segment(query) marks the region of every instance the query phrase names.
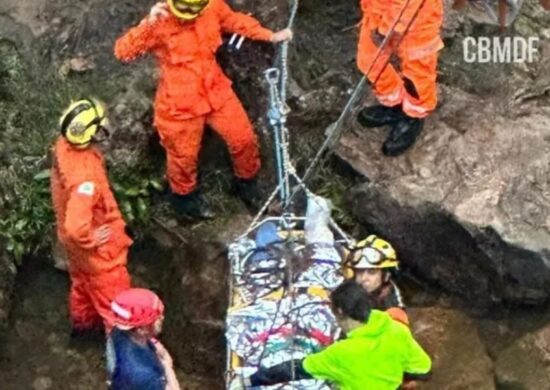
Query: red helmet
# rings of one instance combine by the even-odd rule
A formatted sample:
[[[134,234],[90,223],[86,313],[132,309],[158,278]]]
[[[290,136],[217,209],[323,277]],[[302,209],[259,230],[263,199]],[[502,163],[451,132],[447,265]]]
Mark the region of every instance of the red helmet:
[[[115,316],[115,326],[124,329],[129,329],[137,327],[150,325],[163,315],[164,309],[164,305],[158,296],[153,292],[149,290],[140,288],[131,288],[118,294],[111,304],[111,308]]]

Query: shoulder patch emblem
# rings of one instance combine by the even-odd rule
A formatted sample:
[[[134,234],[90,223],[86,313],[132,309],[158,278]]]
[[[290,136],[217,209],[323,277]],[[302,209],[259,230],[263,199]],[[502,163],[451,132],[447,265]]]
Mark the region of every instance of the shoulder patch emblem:
[[[95,190],[95,186],[93,182],[82,182],[84,183],[80,184],[77,190],[77,193],[89,196],[93,196]]]

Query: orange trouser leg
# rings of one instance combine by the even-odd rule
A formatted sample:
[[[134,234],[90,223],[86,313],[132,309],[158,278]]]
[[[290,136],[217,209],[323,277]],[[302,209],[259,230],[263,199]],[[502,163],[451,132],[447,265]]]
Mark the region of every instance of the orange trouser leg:
[[[402,73],[404,78],[410,80],[410,83],[405,81],[405,95],[403,99],[403,110],[408,116],[418,118],[423,118],[429,115],[435,108],[437,104],[437,86],[436,82],[437,72],[438,54],[437,52],[419,59],[410,59],[405,56],[401,59]]]
[[[173,192],[177,194],[184,195],[191,192],[196,188],[197,182],[197,167],[200,148],[204,130],[205,120],[203,116],[185,120],[178,120],[156,116],[155,122],[162,144],[166,150],[167,156],[167,178]]]
[[[71,288],[69,298],[69,305],[71,321],[75,329],[91,329],[104,324],[107,331],[111,329],[113,325],[113,315],[110,306],[112,301],[119,292],[130,288],[130,277],[125,266],[121,265],[107,271],[104,271],[97,274],[89,274],[77,271],[71,270]],[[127,257],[127,250],[124,250],[119,256]],[[102,258],[94,261],[106,261]]]
[[[223,138],[227,145],[233,162],[234,171],[236,176],[243,179],[250,179],[256,176],[261,166],[258,142],[256,135],[245,111],[236,95],[232,92],[232,96],[220,109],[209,114],[206,119],[209,126]]]
[[[383,52],[376,58],[378,48],[372,40],[370,28],[362,28],[359,41],[358,54],[358,67],[367,77],[373,85],[375,95],[380,103],[387,106],[394,106],[402,103],[404,92],[402,79],[391,63],[389,63],[390,54],[387,50]],[[369,70],[374,61],[374,66]]]
[[[102,318],[95,309],[89,294],[88,284],[88,275],[77,272],[71,272],[71,287],[69,297],[69,309],[71,322],[74,329],[83,330],[91,329],[100,326]]]
[[[118,266],[108,271],[103,272],[90,278],[89,285],[89,294],[93,305],[96,311],[101,317],[105,326],[106,331],[109,332],[114,325],[114,317],[111,308],[111,303],[120,292],[130,288],[130,278],[126,266]]]

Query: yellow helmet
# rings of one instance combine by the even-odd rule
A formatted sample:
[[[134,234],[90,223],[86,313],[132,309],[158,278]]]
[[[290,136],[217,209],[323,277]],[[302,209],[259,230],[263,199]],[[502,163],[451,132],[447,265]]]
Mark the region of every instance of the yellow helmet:
[[[357,243],[355,249],[351,254],[350,267],[354,269],[375,269],[398,268],[399,263],[394,249],[390,243],[374,235],[369,235],[366,239]]]
[[[171,11],[175,16],[181,19],[186,21],[190,21],[198,17],[204,10],[207,6],[211,0],[168,0],[168,4]]]
[[[89,98],[72,103],[62,115],[59,122],[62,135],[66,138],[69,143],[79,147],[87,147],[101,128],[107,132],[108,121],[105,115],[105,108],[103,104],[95,99]]]

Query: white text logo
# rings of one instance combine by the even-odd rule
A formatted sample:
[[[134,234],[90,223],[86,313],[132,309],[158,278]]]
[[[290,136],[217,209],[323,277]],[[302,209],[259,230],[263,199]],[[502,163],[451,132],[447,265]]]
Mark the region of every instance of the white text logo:
[[[535,61],[538,50],[539,37],[517,37],[468,37],[463,40],[463,47],[464,61],[467,63],[522,63]]]

